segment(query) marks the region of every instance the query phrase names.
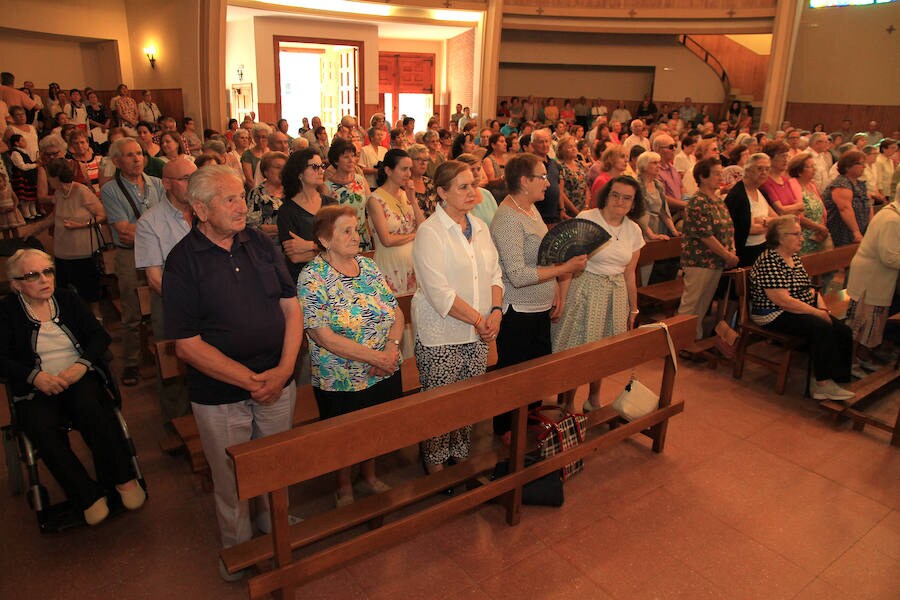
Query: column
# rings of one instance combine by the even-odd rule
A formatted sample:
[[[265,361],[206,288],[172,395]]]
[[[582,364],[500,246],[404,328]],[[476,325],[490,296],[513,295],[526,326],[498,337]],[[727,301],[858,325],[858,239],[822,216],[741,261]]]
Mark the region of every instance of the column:
[[[200,43],[200,65],[202,121],[204,128],[211,128],[219,131],[223,130],[229,116],[226,111],[227,90],[225,74],[225,56],[227,0],[206,0],[200,2],[200,39],[206,38],[206,44]]]
[[[779,126],[784,117],[795,49],[803,8],[806,0],[778,0],[776,7],[770,61],[767,77],[760,123],[769,123],[773,131]]]
[[[480,126],[484,126],[487,120],[495,117],[497,103],[500,53],[500,46],[504,0],[491,0],[486,10],[482,27],[481,65],[480,74],[480,86],[475,92],[479,115],[478,120]]]

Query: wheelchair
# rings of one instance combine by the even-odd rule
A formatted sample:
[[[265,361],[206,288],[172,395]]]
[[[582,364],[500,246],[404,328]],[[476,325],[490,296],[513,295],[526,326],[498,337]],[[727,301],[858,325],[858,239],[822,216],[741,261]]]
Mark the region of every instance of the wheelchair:
[[[25,483],[23,475],[23,465],[28,477],[27,499],[31,508],[35,513],[41,533],[56,533],[86,525],[83,512],[72,505],[68,499],[51,504],[48,489],[41,483],[38,465],[39,454],[25,433],[17,427],[15,401],[10,386],[3,382],[9,407],[10,423],[0,427],[10,490],[13,495],[21,495],[25,490]],[[125,420],[120,409],[120,402],[117,398],[112,408],[119,424],[130,455],[130,463],[135,477],[146,493],[147,487],[138,459],[137,451]],[[106,491],[110,516],[126,511],[117,492],[111,487]],[[73,428],[71,422],[63,427],[70,433]]]

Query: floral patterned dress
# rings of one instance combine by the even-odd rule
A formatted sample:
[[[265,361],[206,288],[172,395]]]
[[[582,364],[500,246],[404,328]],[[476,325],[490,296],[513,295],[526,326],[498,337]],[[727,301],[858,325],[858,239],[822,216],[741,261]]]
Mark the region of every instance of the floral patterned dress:
[[[398,304],[384,277],[373,261],[361,256],[355,257],[361,272],[355,277],[347,276],[332,267],[320,254],[305,266],[301,273],[298,284],[298,293],[303,309],[304,328],[308,329],[329,328],[335,333],[372,349],[383,350],[399,309]],[[311,382],[314,387],[329,391],[360,391],[373,386],[385,377],[371,374],[371,364],[339,356],[320,346],[310,337]]]
[[[699,191],[688,201],[683,231],[684,239],[681,256],[681,268],[689,267],[711,269],[724,269],[724,260],[707,247],[701,239],[713,236],[726,248],[734,249],[734,224],[723,200],[708,196]]]
[[[561,175],[564,185],[565,192],[569,199],[579,211],[584,210],[587,190],[586,180],[587,170],[583,164],[576,160],[574,170],[564,163],[560,161]]]
[[[393,293],[399,295],[415,293],[417,287],[413,263],[413,240],[403,245],[389,247],[382,244],[374,227],[370,224],[369,228],[375,249],[375,262],[385,277]],[[383,209],[389,233],[397,235],[413,234],[416,230],[416,218],[412,207],[407,200],[404,190],[400,190],[400,196],[394,196],[381,187],[374,191],[370,199],[375,199]]]
[[[261,225],[277,225],[277,213],[283,202],[283,198],[279,196],[275,196],[269,193],[264,182],[251,189],[246,198],[248,209],[246,220],[247,226],[262,230]],[[268,235],[276,245],[280,248],[277,237],[277,232]]]
[[[366,218],[366,205],[368,185],[364,177],[357,173],[352,181],[345,183],[338,183],[328,179],[325,184],[334,198],[342,205],[349,205],[357,211],[358,225],[357,229],[360,240],[360,252],[366,252],[374,249]]]
[[[819,223],[825,223],[825,207],[817,191],[814,186],[810,185],[802,190],[802,196],[804,207],[804,216],[814,222]],[[818,241],[814,238],[815,232],[805,226],[802,230],[802,243],[800,254],[803,255],[819,251],[825,249],[825,240]]]

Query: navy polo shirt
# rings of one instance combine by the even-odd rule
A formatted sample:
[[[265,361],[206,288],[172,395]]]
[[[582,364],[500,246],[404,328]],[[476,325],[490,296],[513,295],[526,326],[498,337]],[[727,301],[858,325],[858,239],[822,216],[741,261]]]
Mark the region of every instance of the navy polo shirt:
[[[559,203],[560,193],[559,185],[560,179],[560,167],[557,161],[548,157],[544,164],[546,169],[548,181],[550,185],[545,191],[544,199],[535,203],[535,205],[545,223],[555,223],[559,221],[561,212]]]
[[[284,260],[276,251],[268,237],[256,230],[247,229],[235,234],[231,251],[227,251],[209,240],[198,228],[194,227],[171,251],[166,259],[163,281],[163,294],[166,336],[170,339],[183,339],[197,336],[229,357],[257,373],[276,367],[280,360],[285,331],[284,315],[280,306],[281,298],[296,298],[296,287],[286,268]],[[249,391],[214,379],[188,365],[188,387],[191,401],[201,404],[225,404],[249,399]]]

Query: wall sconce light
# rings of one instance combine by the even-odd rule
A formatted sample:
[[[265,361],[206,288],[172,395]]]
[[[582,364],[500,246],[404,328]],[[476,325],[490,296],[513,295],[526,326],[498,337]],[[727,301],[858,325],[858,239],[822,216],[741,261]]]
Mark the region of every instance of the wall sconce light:
[[[151,68],[155,69],[156,60],[155,53],[156,55],[156,50],[155,46],[151,45],[143,49],[143,50],[149,61]]]
[[[237,75],[240,82],[242,82],[243,78],[244,70],[244,65],[242,64],[237,66]]]

